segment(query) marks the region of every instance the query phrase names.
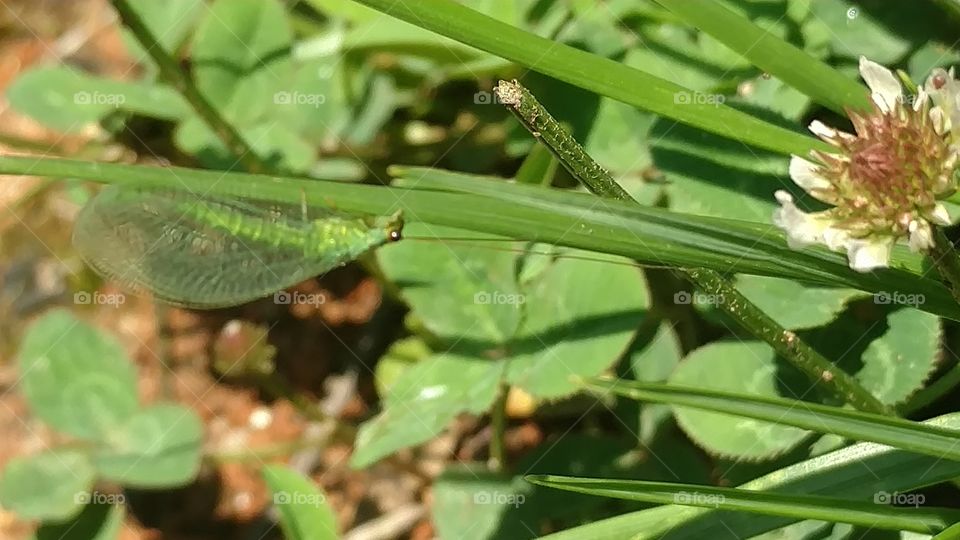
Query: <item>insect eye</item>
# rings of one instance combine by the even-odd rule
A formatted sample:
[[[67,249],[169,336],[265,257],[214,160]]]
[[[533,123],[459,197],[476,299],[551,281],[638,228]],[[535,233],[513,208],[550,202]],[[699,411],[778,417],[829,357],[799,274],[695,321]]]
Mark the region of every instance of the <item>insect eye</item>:
[[[401,231],[397,230],[392,230],[394,231],[390,231],[389,236],[390,241],[398,241],[402,239]]]

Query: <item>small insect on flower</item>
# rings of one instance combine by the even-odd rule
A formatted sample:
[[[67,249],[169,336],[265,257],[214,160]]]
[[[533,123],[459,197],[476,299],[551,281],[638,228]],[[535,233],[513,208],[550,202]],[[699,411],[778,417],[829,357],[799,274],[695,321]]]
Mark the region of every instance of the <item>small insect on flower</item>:
[[[865,112],[847,111],[856,133],[852,134],[833,129],[818,121],[811,123],[810,130],[836,149],[831,152],[812,151],[809,159],[792,155],[789,170],[792,180],[813,197],[834,207],[821,212],[807,213],[800,210],[786,191],[777,191],[775,197],[782,206],[774,212],[773,221],[786,232],[788,243],[794,250],[818,242],[835,251],[846,251],[851,269],[863,272],[888,265],[893,244],[906,238],[912,251],[923,251],[933,247],[933,225],[948,225],[951,219],[941,201],[956,191],[954,171],[958,163],[960,130],[955,135],[950,128],[960,124],[960,83],[942,69],[934,71],[916,96],[905,96],[900,83],[893,73],[878,64],[861,57],[860,72],[871,91],[872,108]]]

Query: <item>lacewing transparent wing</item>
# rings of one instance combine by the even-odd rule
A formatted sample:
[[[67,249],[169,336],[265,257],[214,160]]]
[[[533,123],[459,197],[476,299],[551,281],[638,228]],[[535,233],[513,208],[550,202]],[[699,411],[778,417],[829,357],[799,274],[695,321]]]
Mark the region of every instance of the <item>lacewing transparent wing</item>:
[[[365,218],[292,205],[277,205],[248,200],[230,200],[196,195],[183,191],[111,187],[104,189],[82,209],[75,226],[73,242],[86,261],[100,274],[134,291],[149,291],[158,299],[174,305],[197,308],[213,308],[237,305],[262,297],[345,264],[371,249],[400,238],[402,220],[399,213],[389,217]]]

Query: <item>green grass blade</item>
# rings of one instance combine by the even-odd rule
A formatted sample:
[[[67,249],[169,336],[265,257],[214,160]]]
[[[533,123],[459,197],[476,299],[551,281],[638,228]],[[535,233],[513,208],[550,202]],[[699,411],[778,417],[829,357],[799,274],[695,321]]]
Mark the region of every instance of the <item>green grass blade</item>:
[[[884,416],[808,402],[779,398],[765,398],[662,384],[595,379],[587,382],[588,388],[601,393],[611,393],[632,399],[694,408],[793,426],[821,433],[830,433],[856,440],[875,442],[944,459],[960,460],[960,431],[940,429],[894,417]]]
[[[753,64],[807,95],[817,102],[840,113],[844,113],[844,108],[865,109],[869,107],[868,91],[865,87],[822,62],[729,9],[715,0],[655,0],[691,25],[712,36],[747,59]]]
[[[707,267],[726,272],[749,260],[754,269],[744,273],[758,273],[759,266],[769,264],[778,268],[776,275],[811,283],[838,286],[838,273],[846,274],[850,279],[846,286],[874,292],[886,290],[912,290],[909,275],[923,274],[919,258],[901,246],[895,250],[892,264],[897,270],[884,270],[898,273],[898,277],[881,278],[879,273],[864,274],[849,270],[843,257],[820,248],[792,251],[783,244],[779,233],[771,225],[679,214],[612,201],[599,202],[594,198],[581,194],[524,185],[509,185],[484,177],[426,168],[406,167],[392,167],[391,172],[398,176],[397,185],[433,190],[469,193],[499,199],[504,204],[518,204],[550,210],[555,213],[579,217],[578,224],[593,225],[603,221],[605,226],[628,229],[635,240],[657,254],[654,259],[626,255],[654,265],[658,261],[676,266]],[[941,314],[951,318],[956,306],[943,286],[938,281],[924,296],[920,309]],[[671,258],[671,253],[687,240],[685,232],[697,231],[696,244],[689,244],[691,258],[678,261]],[[719,246],[714,240],[732,241],[739,226],[744,228],[735,253]],[[655,232],[662,226],[668,226],[673,232],[660,236]],[[722,251],[724,263],[715,263],[710,259]],[[819,275],[828,260],[833,261],[827,275]],[[590,229],[595,236],[603,234],[603,229]],[[621,216],[615,223],[606,219],[612,215]],[[580,230],[569,230],[568,237],[575,237]],[[932,304],[943,304],[943,313]],[[752,247],[746,247],[748,236]],[[595,222],[590,216],[599,217]],[[801,264],[797,257],[805,259]]]
[[[879,494],[905,492],[951,480],[960,475],[960,463],[891,448],[873,443],[860,443],[785,467],[739,486],[749,490],[835,497],[853,500],[871,500]],[[636,540],[659,540],[668,536],[671,540],[700,540],[704,538],[749,538],[795,523],[797,519],[674,505],[666,505],[604,519],[548,535],[549,540],[578,540],[585,537],[594,540],[620,540],[627,537]],[[926,425],[960,430],[960,412],[926,421]]]
[[[723,136],[782,153],[804,155],[814,148],[829,149],[816,139],[771,124],[727,106],[693,102],[678,106],[677,97],[688,90],[678,85],[606,58],[546,39],[496,20],[450,0],[419,0],[415,2],[397,2],[393,0],[357,0],[362,3],[389,15],[512,61],[529,68],[579,87]]]
[[[769,515],[795,519],[812,519],[857,525],[874,528],[930,533],[939,532],[960,516],[960,511],[943,508],[897,508],[864,501],[854,501],[826,497],[764,492],[699,485],[631,480],[616,480],[540,475],[529,475],[524,478],[535,484],[579,493],[659,504],[676,504]]]
[[[954,540],[960,537],[960,521],[957,521],[955,524],[945,529],[938,534],[931,539],[933,540]]]
[[[277,511],[281,528],[287,540],[334,540],[338,539],[336,516],[327,502],[325,494],[308,478],[289,468],[279,465],[266,465],[262,471],[262,475],[272,495],[273,504]]]
[[[828,286],[851,287],[867,291],[923,295],[919,309],[960,321],[960,309],[941,283],[922,275],[921,258],[902,249],[895,250],[894,268],[865,274],[851,271],[842,255],[815,248],[798,251],[788,249],[780,232],[770,225],[681,214],[614,201],[599,201],[593,196],[531,186],[494,182],[490,178],[428,170],[432,180],[443,178],[443,189],[472,189],[482,193],[469,193],[406,189],[168,167],[163,168],[50,159],[0,157],[0,174],[22,174],[78,178],[121,185],[181,189],[228,198],[235,197],[297,205],[305,195],[311,204],[331,206],[346,212],[389,215],[401,208],[407,221],[452,226],[524,240],[533,240],[628,257],[648,264],[711,268],[727,273],[747,273],[789,278]]]

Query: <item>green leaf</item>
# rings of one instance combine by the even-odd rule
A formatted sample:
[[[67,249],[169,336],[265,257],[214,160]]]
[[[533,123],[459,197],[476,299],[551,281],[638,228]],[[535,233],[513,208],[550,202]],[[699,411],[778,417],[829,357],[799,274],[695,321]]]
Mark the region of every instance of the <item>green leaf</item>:
[[[265,116],[269,116],[277,107],[277,93],[288,89],[293,71],[290,56],[292,34],[284,7],[276,0],[218,0],[209,7],[208,12],[198,28],[192,48],[195,81],[198,88],[234,125],[248,125]]]
[[[796,281],[759,276],[741,275],[736,278],[736,288],[785,329],[794,330],[817,327],[827,324],[833,320],[843,311],[850,300],[866,295],[862,292],[852,289],[837,289],[806,286]]]
[[[282,116],[284,123],[316,143],[327,143],[328,139],[342,136],[350,127],[353,115],[351,109],[352,105],[346,92],[347,83],[342,58],[335,55],[305,61],[297,65],[290,88],[286,90],[289,95],[289,104],[278,108],[277,113]],[[287,98],[286,93],[278,97]]]
[[[102,504],[87,504],[79,514],[69,521],[62,523],[43,523],[35,533],[33,540],[116,540],[121,533],[125,513],[123,506]]]
[[[879,493],[904,492],[950,480],[960,475],[960,461],[947,461],[934,456],[927,456],[870,443],[861,443],[786,467],[739,486],[743,489],[835,497],[851,500],[872,500]],[[601,520],[547,536],[550,540],[576,540],[584,537],[599,540],[618,540],[627,537],[643,540],[659,539],[668,534],[672,540],[693,540],[722,537],[748,538],[796,522],[798,518],[783,518],[709,509],[667,505]],[[926,421],[925,425],[960,430],[960,414],[953,414]]]
[[[714,165],[710,170],[710,174],[722,174],[730,176],[732,168],[735,174],[745,171],[758,175],[769,176],[777,176],[759,185],[741,184],[740,186],[730,185],[727,189],[740,192],[746,187],[750,196],[763,192],[762,198],[766,201],[772,199],[773,190],[784,187],[781,179],[788,174],[788,160],[781,154],[747,147],[735,141],[690,126],[680,125],[662,118],[657,120],[651,131],[653,157],[658,167],[682,172],[697,170],[693,167],[683,167],[681,160],[695,158],[704,170],[708,165]],[[712,182],[721,186],[736,179],[726,177],[723,182]],[[710,182],[711,176],[703,176],[700,181]],[[798,129],[795,125],[790,129]]]
[[[387,396],[391,389],[404,373],[418,362],[426,360],[432,353],[426,343],[420,337],[409,337],[394,342],[387,351],[377,362],[375,369],[375,382],[379,396]]]
[[[436,479],[433,489],[434,503],[432,507],[432,516],[439,538],[457,538],[463,540],[486,540],[498,537],[498,530],[523,531],[523,524],[517,510],[527,502],[532,486],[516,479],[506,478],[492,473],[484,467],[466,465],[448,468]]]
[[[316,160],[316,149],[308,143],[289,127],[274,121],[264,123],[246,127],[240,130],[244,140],[251,141],[251,148],[274,169],[295,172],[306,172]],[[207,125],[197,117],[192,117],[180,125],[175,134],[176,145],[183,151],[195,155],[208,167],[220,169],[229,169],[237,163],[237,157],[227,149],[223,143]]]
[[[871,342],[862,356],[863,368],[855,374],[862,384],[885,403],[894,404],[903,402],[920,388],[934,370],[941,354],[942,331],[939,319],[935,316],[910,308],[904,308],[891,313],[887,320],[889,328],[884,335]]]
[[[769,397],[777,397],[778,378],[774,351],[763,342],[714,342],[692,351],[680,364],[669,380],[671,385],[718,390],[745,395]],[[797,428],[702,410],[675,406],[674,411],[679,425],[695,442],[713,454],[751,460],[768,459],[784,453],[801,442],[810,433]]]
[[[595,117],[594,126],[585,142],[585,148],[589,155],[615,175],[636,174],[650,166],[652,162],[648,145],[649,128],[656,122],[654,116],[635,109],[625,104],[608,98],[600,99],[600,104]],[[627,61],[631,60],[632,56],[628,56]]]
[[[576,259],[558,259],[524,291],[523,299],[526,315],[520,330],[509,346],[514,355],[508,358],[507,380],[537,397],[554,398],[570,394],[580,388],[575,379],[597,375],[610,366],[625,352],[648,307],[646,285],[639,270],[622,259],[606,257],[607,262]],[[583,257],[589,254],[579,252],[564,252],[575,257]]]
[[[729,101],[735,106],[742,103],[746,107],[760,107],[793,122],[799,122],[810,106],[812,100],[806,95],[776,78],[764,75],[743,83],[740,87],[741,95]]]
[[[666,322],[661,322],[654,336],[631,352],[629,359],[630,373],[633,379],[648,382],[665,382],[679,364],[683,355],[679,340],[672,326]],[[642,404],[639,420],[639,440],[646,445],[652,444],[662,425],[672,417],[674,411],[666,404]]]
[[[715,0],[655,0],[700,30],[709,34],[746,58],[753,64],[784,81],[827,107],[842,113],[845,107],[860,109],[869,108],[868,94],[865,88],[824,63],[820,62],[803,51],[727,8]]]
[[[960,448],[955,444],[960,432],[935,428],[906,420],[795,400],[754,396],[661,384],[595,379],[587,382],[588,387],[601,393],[612,393],[633,399],[671,404],[675,406],[688,407],[781,424],[822,433],[832,433],[856,440],[871,441],[946,459],[960,460]]]
[[[398,18],[515,62],[544,74],[579,87],[667,117],[751,144],[780,152],[805,155],[814,147],[823,147],[813,139],[772,125],[723,105],[717,106],[695,100],[678,107],[678,96],[689,91],[683,87],[600,56],[581,51],[505,24],[449,0],[423,0],[416,2],[397,3],[392,0],[360,0],[363,4]]]
[[[326,502],[326,497],[312,481],[287,467],[276,465],[269,465],[263,468],[262,475],[272,495],[274,507],[278,510],[281,528],[287,540],[334,540],[338,538],[336,518],[332,510]]]
[[[778,206],[773,195],[776,190],[785,187],[797,197],[804,193],[796,187],[785,186],[782,180],[787,174],[787,159],[775,153],[754,150],[737,142],[690,127],[677,125],[664,119],[659,119],[651,130],[653,160],[657,168],[665,177],[670,208],[679,212],[769,223],[774,210]]]
[[[902,58],[910,50],[910,41],[885,28],[883,24],[874,18],[870,11],[862,9],[859,4],[846,0],[817,0],[810,3],[811,14],[810,23],[825,26],[830,37],[831,47],[836,56],[855,60],[864,55],[878,63],[890,65]],[[896,4],[889,4],[883,7],[888,8]]]
[[[178,404],[157,404],[140,411],[125,424],[110,432],[104,444],[100,446],[94,456],[94,463],[99,474],[105,478],[130,486],[141,488],[177,487],[191,482],[196,476],[200,467],[203,432],[202,424],[196,414],[190,409]]]
[[[626,64],[696,92],[713,92],[724,83],[744,74],[744,69],[751,67],[738,57],[732,58],[711,54],[701,46],[699,39],[704,34],[698,35],[690,31],[689,27],[667,23],[645,24],[640,28],[642,41],[640,45],[630,51],[624,60]]]
[[[461,340],[472,341],[481,348],[492,348],[505,344],[516,332],[522,313],[521,295],[516,281],[515,266],[519,254],[506,251],[491,250],[482,245],[470,245],[469,241],[444,245],[431,242],[401,242],[386,246],[377,252],[381,267],[386,276],[400,287],[402,296],[430,332],[451,344]],[[421,225],[409,225],[404,231],[407,236],[427,236],[441,238],[490,238],[461,230]],[[423,268],[433,269],[428,275],[424,275]]]
[[[793,518],[824,520],[890,530],[904,530],[926,533],[938,532],[960,517],[960,511],[943,508],[900,508],[879,505],[873,501],[851,501],[843,499],[815,496],[790,495],[698,485],[630,480],[613,480],[545,475],[527,475],[526,479],[535,484],[581,493],[661,504],[679,504]]]
[[[112,430],[128,421],[138,409],[137,381],[135,370],[120,345],[110,337],[63,310],[50,311],[34,324],[24,338],[19,354],[23,391],[34,413],[50,426],[63,433],[94,440],[102,438]]]
[[[73,450],[53,450],[30,456],[15,458],[7,462],[0,480],[0,505],[24,519],[64,520],[76,515],[83,506],[85,496],[93,485],[95,472],[86,454]]]
[[[97,77],[63,66],[35,68],[18,77],[8,89],[7,96],[13,108],[47,126],[68,133],[78,132],[91,123],[99,121],[112,112],[124,111],[167,120],[177,120],[190,115],[190,108],[180,95],[168,88],[147,83],[137,83],[118,81]]]
[[[604,57],[617,57],[624,51],[626,39],[621,30],[620,24],[615,15],[609,8],[603,9],[595,9],[595,5],[589,2],[571,2],[571,20],[556,36],[557,41],[579,45],[583,48]],[[503,22],[517,26],[517,24],[504,20]],[[486,13],[490,15],[497,16],[492,13]]]
[[[383,412],[361,426],[350,463],[353,467],[362,468],[399,449],[426,441],[442,430],[457,415],[464,412],[478,414],[487,410],[495,399],[503,369],[503,363],[444,353],[420,362],[402,374],[399,380],[391,387]]]

